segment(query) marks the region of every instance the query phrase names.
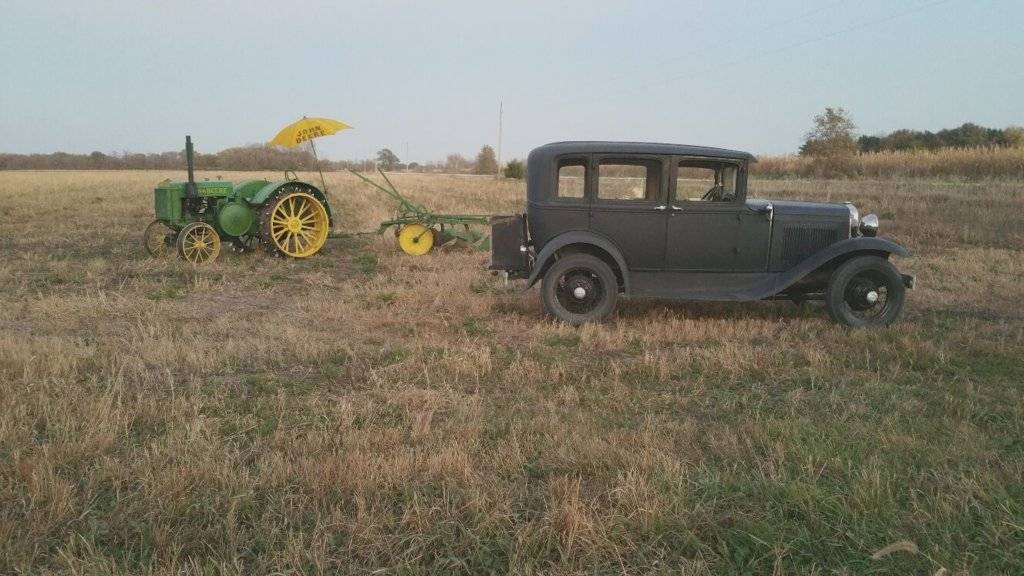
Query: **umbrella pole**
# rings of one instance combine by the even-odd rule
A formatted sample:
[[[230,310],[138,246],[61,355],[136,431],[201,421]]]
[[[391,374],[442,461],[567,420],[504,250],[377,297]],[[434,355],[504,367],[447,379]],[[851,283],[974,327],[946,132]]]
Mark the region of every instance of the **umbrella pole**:
[[[326,193],[327,189],[324,177],[320,166],[317,152],[314,139],[310,139],[309,141],[311,145],[315,160],[316,166],[320,176],[324,192]]]

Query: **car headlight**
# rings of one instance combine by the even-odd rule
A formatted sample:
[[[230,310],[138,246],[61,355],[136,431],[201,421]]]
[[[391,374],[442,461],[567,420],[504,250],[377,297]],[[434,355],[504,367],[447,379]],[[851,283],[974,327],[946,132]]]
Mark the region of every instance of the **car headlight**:
[[[849,212],[849,222],[851,235],[856,234],[859,229],[860,222],[859,219],[859,213],[856,207],[850,202],[846,202],[845,204]]]
[[[877,235],[879,226],[879,220],[876,214],[868,214],[863,217],[860,226],[860,231],[864,236],[873,237]]]

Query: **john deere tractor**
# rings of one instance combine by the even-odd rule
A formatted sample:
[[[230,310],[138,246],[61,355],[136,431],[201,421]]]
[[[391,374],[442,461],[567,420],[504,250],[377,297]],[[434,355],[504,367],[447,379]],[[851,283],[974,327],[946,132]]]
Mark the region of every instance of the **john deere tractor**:
[[[234,184],[225,180],[195,182],[192,141],[186,136],[186,156],[188,180],[184,182],[164,180],[154,190],[156,219],[146,228],[144,239],[148,254],[159,257],[174,249],[180,257],[192,263],[199,264],[215,260],[221,251],[222,242],[228,242],[237,250],[247,251],[261,246],[274,254],[296,258],[304,258],[316,254],[324,245],[333,222],[330,208],[325,193],[311,184],[300,181],[289,170],[284,181],[250,180]]]

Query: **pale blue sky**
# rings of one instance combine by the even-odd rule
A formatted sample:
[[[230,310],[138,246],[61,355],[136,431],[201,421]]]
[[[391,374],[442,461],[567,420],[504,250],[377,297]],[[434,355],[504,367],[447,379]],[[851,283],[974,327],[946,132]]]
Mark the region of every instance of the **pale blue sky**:
[[[997,127],[1024,123],[1024,0],[807,0],[700,2],[548,1],[511,3],[469,2],[197,2],[3,0],[0,25],[0,152],[160,151],[181,149],[184,133],[192,134],[199,150],[207,152],[270,139],[279,127],[304,114],[337,117],[357,128],[319,141],[323,156],[335,159],[368,157],[388,145],[404,160],[428,161],[455,151],[472,157],[482,144],[496,144],[498,101],[505,100],[504,158],[523,157],[533,146],[562,139],[615,139],[662,141],[732,147],[765,154],[795,151],[814,114],[827,106],[846,106],[864,134],[904,127],[933,130],[970,121]]]

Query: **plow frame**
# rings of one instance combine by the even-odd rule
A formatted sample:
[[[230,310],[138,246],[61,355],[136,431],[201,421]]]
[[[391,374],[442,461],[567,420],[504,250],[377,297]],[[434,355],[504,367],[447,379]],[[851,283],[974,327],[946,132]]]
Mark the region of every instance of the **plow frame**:
[[[489,226],[489,215],[446,214],[434,212],[402,195],[382,170],[376,169],[386,185],[381,184],[354,170],[348,171],[393,199],[399,206],[395,217],[380,223],[377,233],[382,234],[389,228],[395,227],[397,233],[402,227],[413,224],[421,224],[429,230],[434,230],[446,241],[458,239],[468,242],[481,249],[489,249],[489,234],[476,232],[469,227],[474,226]]]

